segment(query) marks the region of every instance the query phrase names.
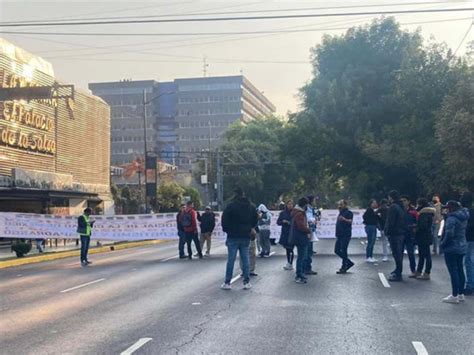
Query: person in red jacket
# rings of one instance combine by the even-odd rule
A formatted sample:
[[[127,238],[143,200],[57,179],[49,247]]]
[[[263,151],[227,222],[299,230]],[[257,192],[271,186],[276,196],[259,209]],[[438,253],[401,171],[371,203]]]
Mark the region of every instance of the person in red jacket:
[[[194,241],[195,246],[200,259],[204,258],[203,257],[200,242],[198,236],[198,232],[197,213],[194,209],[194,205],[192,201],[188,201],[186,204],[186,207],[184,211],[181,215],[181,223],[184,228],[185,233],[188,252],[188,258],[192,260],[192,251],[191,242]]]

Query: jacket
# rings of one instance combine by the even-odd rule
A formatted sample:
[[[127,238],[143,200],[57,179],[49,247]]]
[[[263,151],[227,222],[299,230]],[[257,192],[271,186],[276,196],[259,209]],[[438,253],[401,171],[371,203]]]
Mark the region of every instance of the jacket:
[[[465,208],[462,208],[454,212],[448,214],[446,221],[444,233],[442,238],[440,242],[440,249],[445,253],[465,255],[467,251],[466,231],[469,218],[469,210]]]
[[[466,232],[466,240],[469,242],[474,242],[474,208],[470,208],[469,211],[469,218],[467,227]]]
[[[227,235],[228,238],[250,238],[252,229],[256,227],[258,218],[255,206],[245,197],[241,197],[235,199],[227,206],[223,212],[221,221],[223,230]]]
[[[281,233],[279,241],[279,245],[280,244],[285,247],[289,246],[289,242],[288,241],[290,230],[292,217],[291,214],[292,210],[289,210],[285,208],[285,210],[281,211],[277,220],[277,225],[281,226]],[[283,221],[287,221],[290,223],[283,223]]]
[[[379,218],[377,214],[373,209],[369,207],[364,213],[363,216],[363,224],[366,225],[373,225],[377,226],[379,221]]]
[[[198,218],[200,222],[201,233],[212,233],[215,227],[215,214],[211,211],[207,212],[206,212],[200,216],[198,214]]]
[[[292,218],[291,223],[289,237],[289,245],[303,246],[309,243],[311,231],[309,227],[305,211],[298,205],[292,210],[291,214]]]
[[[78,224],[77,233],[82,236],[88,236],[90,237],[92,233],[93,222],[90,222],[90,217],[86,217],[85,215],[81,215],[78,219]]]
[[[188,213],[190,213],[192,218],[191,221],[191,225],[189,226],[184,226],[184,229],[185,233],[198,233],[197,220],[197,212],[191,207],[187,207],[181,215],[180,214],[181,219],[181,223],[182,223],[184,215]]]
[[[376,213],[378,216],[378,226],[379,230],[384,231],[387,218],[388,211],[388,207],[384,206],[385,207],[380,207],[376,212]]]
[[[409,208],[405,213],[404,215],[405,227],[405,237],[410,238],[413,240],[415,237],[417,221],[418,217],[418,213],[414,208],[410,207]]]
[[[394,201],[390,206],[387,212],[387,218],[384,229],[385,235],[389,236],[404,235],[405,233],[405,222],[404,218],[405,214],[405,211],[402,205],[401,201]]]
[[[271,220],[271,213],[265,205],[262,204],[258,206],[257,211],[258,212],[262,214],[262,217],[258,219],[258,229],[261,230],[270,230]]]
[[[347,219],[353,220],[353,214],[349,209],[345,208],[341,210],[340,209],[339,215],[336,222],[336,232],[335,230],[336,237],[341,237],[339,238],[348,237],[350,238],[352,235],[352,222],[350,223],[340,220],[339,217],[343,217]]]
[[[436,211],[434,207],[425,207],[419,211],[417,224],[415,236],[416,244],[420,246],[428,246],[432,244],[433,238],[433,232],[432,227]]]
[[[183,211],[181,211],[177,213],[176,218],[177,228],[178,232],[184,232],[184,227],[181,221]]]

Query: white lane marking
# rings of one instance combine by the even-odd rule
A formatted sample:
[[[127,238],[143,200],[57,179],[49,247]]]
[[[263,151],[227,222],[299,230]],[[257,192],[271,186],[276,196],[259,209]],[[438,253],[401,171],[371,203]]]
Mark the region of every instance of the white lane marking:
[[[432,327],[443,328],[447,328],[454,329],[458,328],[458,326],[445,324],[427,324],[427,326]]]
[[[15,276],[20,277],[23,276],[21,275],[23,274],[19,274]]]
[[[384,287],[389,288],[391,287],[386,278],[384,274],[382,273],[378,273],[380,280],[382,283]]]
[[[105,280],[105,278],[100,278],[102,279],[99,279],[86,283],[70,288],[69,288],[65,290],[59,291],[62,293],[66,293],[80,288],[94,284]]]
[[[422,342],[416,341],[412,341],[412,344],[415,349],[417,353],[417,355],[428,355],[428,351],[427,350],[423,344]]]
[[[201,305],[201,303],[199,302],[196,302],[192,303],[192,305],[196,306],[197,305]]]
[[[134,344],[124,351],[119,354],[121,355],[130,355],[147,343],[153,339],[151,338],[141,338]]]
[[[232,284],[241,278],[241,277],[242,276],[239,275],[235,276],[233,279],[232,278],[230,283]]]
[[[165,262],[171,260],[179,258],[179,255],[178,255],[171,257],[161,260],[161,262]]]

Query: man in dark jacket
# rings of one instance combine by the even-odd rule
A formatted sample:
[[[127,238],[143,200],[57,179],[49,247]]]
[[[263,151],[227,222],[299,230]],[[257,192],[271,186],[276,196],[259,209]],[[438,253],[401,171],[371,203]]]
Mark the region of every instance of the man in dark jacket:
[[[212,210],[210,206],[207,206],[203,215],[197,215],[200,222],[201,234],[200,239],[201,249],[205,248],[204,247],[204,241],[207,245],[205,256],[210,256],[211,244],[211,239],[213,231],[215,227],[215,215]]]
[[[81,246],[81,250],[80,257],[82,266],[86,266],[92,263],[88,259],[88,253],[92,231],[93,226],[95,222],[90,220],[90,216],[92,212],[91,208],[86,208],[83,213],[83,215],[78,218],[78,225],[77,232],[80,236]]]
[[[420,276],[416,271],[415,244],[415,235],[416,227],[417,223],[418,213],[414,207],[412,206],[410,197],[407,195],[402,195],[401,198],[405,212],[404,216],[405,224],[405,229],[404,248],[407,252],[411,273],[408,278],[416,278]]]
[[[241,188],[235,189],[235,197],[231,203],[226,207],[223,213],[221,222],[223,230],[227,235],[226,245],[228,249],[228,255],[225,280],[221,287],[223,290],[231,290],[231,282],[235,260],[238,251],[240,256],[242,265],[244,289],[250,289],[249,252],[249,248],[252,231],[257,226],[258,217],[256,208],[245,195]]]
[[[471,192],[464,192],[461,198],[461,203],[464,208],[468,209],[469,213],[469,218],[466,230],[467,250],[466,254],[464,258],[464,263],[466,274],[466,283],[465,287],[464,294],[470,296],[474,295],[474,209],[472,206],[473,197]]]
[[[297,283],[304,284],[308,283],[304,271],[305,262],[309,251],[309,246],[311,238],[311,229],[309,228],[306,211],[309,201],[307,198],[301,198],[298,202],[297,206],[291,211],[291,223],[289,239],[289,244],[297,246],[297,254],[296,273],[295,282]]]
[[[345,274],[354,264],[348,257],[347,251],[352,235],[352,231],[353,213],[348,209],[348,205],[346,200],[340,200],[338,204],[339,211],[339,215],[337,219],[336,226],[336,233],[335,254],[339,256],[342,260],[342,264],[341,268],[337,272],[337,274]]]
[[[178,213],[177,214],[176,218],[177,228],[179,240],[178,248],[179,250],[179,258],[181,259],[185,259],[188,257],[186,256],[184,251],[184,247],[186,243],[186,236],[183,224],[182,225],[181,219],[185,209],[185,205],[183,204],[182,204]]]
[[[430,280],[430,276],[432,265],[431,253],[430,246],[433,241],[433,228],[432,227],[436,210],[434,207],[430,207],[427,199],[423,198],[419,198],[417,202],[418,218],[415,237],[417,246],[418,244],[419,259],[416,272],[416,278],[420,280]],[[426,262],[425,272],[422,275],[422,272]]]
[[[402,202],[400,200],[400,195],[398,191],[393,190],[389,193],[388,197],[390,205],[387,215],[387,220],[385,224],[385,233],[388,237],[393,256],[396,266],[395,270],[390,274],[389,280],[394,282],[398,281],[402,281],[403,261],[404,240],[405,228],[405,221],[404,217],[405,213]]]

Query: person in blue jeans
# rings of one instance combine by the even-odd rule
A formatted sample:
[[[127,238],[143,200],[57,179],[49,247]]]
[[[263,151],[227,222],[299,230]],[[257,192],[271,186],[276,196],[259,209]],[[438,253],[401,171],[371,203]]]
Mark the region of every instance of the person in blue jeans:
[[[252,230],[257,226],[258,218],[256,208],[245,195],[241,188],[236,188],[235,192],[235,196],[233,200],[225,209],[222,215],[221,223],[223,231],[227,234],[226,245],[228,249],[228,256],[224,283],[220,286],[222,290],[231,290],[231,283],[236,256],[238,250],[241,260],[244,289],[249,290],[251,287],[250,281],[249,252],[250,241]]]
[[[469,218],[466,230],[467,252],[464,258],[464,263],[466,278],[466,282],[464,292],[465,295],[470,296],[474,295],[474,208],[472,207],[473,195],[469,192],[465,192],[462,196],[460,201],[463,207],[469,209]]]
[[[95,221],[91,220],[90,216],[92,213],[92,209],[88,207],[84,210],[83,214],[78,219],[78,223],[77,232],[80,236],[81,246],[80,258],[82,266],[86,266],[92,263],[88,259],[88,252],[90,243],[90,239],[92,234],[92,229]]]
[[[440,246],[441,250],[444,254],[447,268],[450,275],[452,287],[452,294],[443,299],[443,302],[457,304],[464,301],[464,293],[465,277],[463,265],[463,259],[467,250],[466,231],[469,218],[469,212],[467,208],[463,208],[457,201],[448,201],[447,206],[449,212],[446,220],[444,233],[440,242]]]
[[[297,250],[296,275],[295,280],[296,283],[307,283],[307,279],[305,275],[305,269],[304,271],[305,261],[308,256],[309,247],[311,236],[311,231],[308,225],[308,221],[306,215],[306,209],[309,203],[308,199],[303,197],[298,202],[297,206],[292,210],[291,215],[292,216],[289,237],[289,244],[296,246]]]
[[[377,232],[377,226],[379,222],[379,218],[376,212],[376,210],[378,207],[377,201],[374,199],[369,200],[368,208],[363,215],[363,223],[365,226],[365,231],[367,235],[367,239],[366,256],[368,263],[374,263],[378,261],[373,258],[373,252],[376,240]]]

